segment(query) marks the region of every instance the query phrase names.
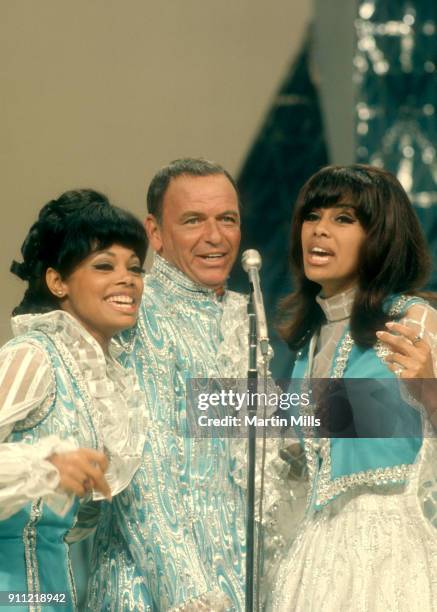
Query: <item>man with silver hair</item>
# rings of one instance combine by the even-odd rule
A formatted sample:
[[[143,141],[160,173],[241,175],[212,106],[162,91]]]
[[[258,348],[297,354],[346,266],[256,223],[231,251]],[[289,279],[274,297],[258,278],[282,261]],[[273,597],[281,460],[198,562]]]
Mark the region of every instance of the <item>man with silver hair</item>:
[[[142,306],[137,326],[122,339],[126,363],[134,365],[147,398],[144,408],[147,436],[142,465],[128,488],[110,504],[103,503],[95,543],[87,606],[92,610],[241,610],[244,606],[245,545],[245,493],[234,476],[234,461],[229,438],[188,438],[188,419],[185,392],[187,378],[246,377],[247,299],[226,289],[226,282],[237,255],[240,241],[239,199],[233,178],[220,166],[206,160],[188,158],[174,161],[156,174],[149,187],[147,199],[149,212],[145,224],[150,243],[155,252],[151,273],[146,277]]]

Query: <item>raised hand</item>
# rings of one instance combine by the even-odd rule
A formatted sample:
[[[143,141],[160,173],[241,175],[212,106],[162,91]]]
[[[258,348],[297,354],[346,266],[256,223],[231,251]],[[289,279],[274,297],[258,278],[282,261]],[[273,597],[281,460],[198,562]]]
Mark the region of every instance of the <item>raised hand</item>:
[[[385,360],[389,369],[401,378],[407,378],[430,379],[435,377],[433,366],[431,349],[428,343],[410,327],[399,323],[389,322],[386,325],[389,330],[397,333],[397,335],[384,331],[377,332],[378,338],[389,346],[393,350],[386,356]]]
[[[432,352],[429,344],[414,330],[408,326],[389,321],[386,325],[390,331],[396,332],[397,335],[384,331],[380,331],[376,334],[379,339],[390,347],[391,351],[385,358],[388,367],[393,373],[404,381],[410,394],[425,407],[434,426],[437,430],[437,382],[433,365]]]

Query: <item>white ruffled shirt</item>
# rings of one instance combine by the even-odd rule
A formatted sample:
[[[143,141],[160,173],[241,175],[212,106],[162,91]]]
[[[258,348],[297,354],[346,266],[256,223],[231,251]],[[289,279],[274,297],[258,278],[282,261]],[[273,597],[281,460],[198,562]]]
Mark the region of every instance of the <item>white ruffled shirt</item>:
[[[74,496],[58,489],[60,472],[48,459],[52,454],[73,451],[79,446],[74,439],[62,439],[54,435],[48,436],[35,443],[17,442],[5,442],[13,430],[15,423],[29,416],[43,404],[55,391],[55,385],[50,358],[46,351],[23,338],[23,342],[5,345],[0,352],[0,519],[5,519],[17,512],[31,500],[42,497],[52,510],[60,514],[65,514],[73,504]],[[53,311],[39,315],[22,315],[12,319],[12,326],[15,337],[33,330],[40,330],[59,342],[67,354],[77,376],[81,378],[91,401],[91,411],[99,442],[99,447],[106,452],[110,459],[110,467],[105,475],[114,495],[124,489],[129,483],[141,461],[145,435],[144,411],[137,409],[144,399],[133,371],[124,369],[115,359],[117,348],[111,343],[110,354],[106,356],[96,340],[70,315],[63,311]],[[94,494],[93,499],[101,499],[100,494]]]

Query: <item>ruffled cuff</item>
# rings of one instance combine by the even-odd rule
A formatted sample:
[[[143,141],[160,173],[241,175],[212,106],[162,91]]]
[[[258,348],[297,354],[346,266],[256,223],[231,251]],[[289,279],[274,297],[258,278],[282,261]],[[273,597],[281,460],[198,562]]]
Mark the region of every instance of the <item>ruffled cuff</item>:
[[[204,594],[199,597],[192,598],[180,605],[170,609],[170,612],[210,612],[212,609],[215,612],[225,612],[232,609],[232,603],[227,595],[218,589],[215,589]]]
[[[30,501],[43,497],[48,506],[59,515],[64,515],[72,506],[75,495],[56,490],[59,484],[59,471],[47,458],[53,454],[71,451],[77,448],[74,442],[70,440],[62,440],[56,436],[47,436],[36,443],[28,444],[23,442],[13,443],[1,443],[0,448],[0,519],[4,520],[17,512]]]

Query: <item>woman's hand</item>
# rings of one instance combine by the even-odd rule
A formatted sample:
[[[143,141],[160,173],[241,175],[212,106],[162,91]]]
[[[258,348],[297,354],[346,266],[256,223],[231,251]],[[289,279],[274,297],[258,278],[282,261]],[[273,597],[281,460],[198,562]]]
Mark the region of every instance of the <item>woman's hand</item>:
[[[104,453],[93,449],[83,448],[74,451],[63,453],[55,453],[47,459],[58,469],[60,476],[59,486],[67,492],[71,492],[80,497],[84,496],[88,492],[93,489],[100,492],[110,501],[112,498],[109,486],[104,476],[104,474],[108,467],[108,460]]]
[[[388,329],[395,332],[400,335],[395,335],[385,331],[377,333],[378,338],[390,347],[392,351],[385,359],[389,369],[401,378],[431,379],[435,377],[433,366],[431,349],[428,343],[424,340],[411,328],[399,323],[389,322],[386,325]]]
[[[377,337],[390,347],[391,351],[385,358],[388,367],[395,375],[404,380],[410,394],[425,407],[433,424],[437,429],[437,382],[434,371],[431,348],[427,342],[410,327],[394,322],[388,322],[386,325],[390,331],[395,331],[397,335],[385,331],[377,332]]]

